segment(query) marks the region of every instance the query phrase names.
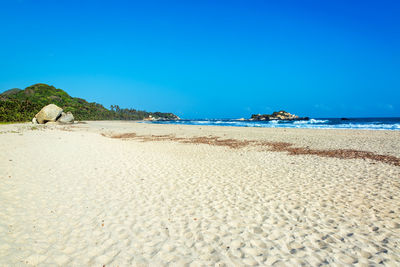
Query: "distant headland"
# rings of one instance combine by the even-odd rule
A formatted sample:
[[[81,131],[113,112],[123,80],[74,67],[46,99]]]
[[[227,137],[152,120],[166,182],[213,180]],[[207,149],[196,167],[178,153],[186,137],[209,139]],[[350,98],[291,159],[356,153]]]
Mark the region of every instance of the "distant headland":
[[[253,114],[250,119],[250,120],[261,121],[280,120],[291,120],[289,121],[298,120],[309,120],[309,117],[300,117],[298,116],[285,111],[281,110],[282,111],[274,112],[271,114]]]
[[[28,87],[23,90],[16,88],[8,90],[0,94],[0,122],[18,122],[31,121],[34,116],[45,106],[50,104],[54,104],[62,108],[66,113],[71,111],[76,120],[141,120],[145,119],[156,120],[177,120],[180,118],[172,113],[150,112],[133,109],[121,108],[117,105],[111,105],[109,110],[102,105],[94,102],[91,103],[82,98],[72,97],[63,90],[43,83],[39,83]]]

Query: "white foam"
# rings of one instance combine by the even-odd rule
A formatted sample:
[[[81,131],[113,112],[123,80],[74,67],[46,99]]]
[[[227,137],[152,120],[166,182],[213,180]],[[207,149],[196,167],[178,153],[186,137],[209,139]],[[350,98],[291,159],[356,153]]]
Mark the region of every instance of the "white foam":
[[[294,121],[293,123],[296,124],[317,124],[326,123],[329,121],[327,120],[323,120],[311,119],[307,121],[307,120]]]
[[[332,124],[330,120],[312,119],[305,121],[280,121],[276,120],[268,121],[248,121],[226,120],[220,119],[218,120],[195,120],[173,121],[149,122],[145,122],[148,123],[175,124],[194,125],[214,125],[223,126],[246,127],[276,128],[296,128],[319,129],[354,129],[377,130],[400,130],[400,123],[396,123],[392,124],[379,122],[380,121],[372,122],[348,123]]]

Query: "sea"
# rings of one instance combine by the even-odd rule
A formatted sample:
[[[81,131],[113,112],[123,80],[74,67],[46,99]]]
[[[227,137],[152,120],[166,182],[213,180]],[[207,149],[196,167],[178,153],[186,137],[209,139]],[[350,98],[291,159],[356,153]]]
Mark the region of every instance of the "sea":
[[[347,129],[370,130],[400,130],[400,117],[394,118],[345,118],[347,119],[339,118],[313,118],[309,120],[289,121],[280,120],[262,121],[241,120],[235,119],[188,119],[165,121],[155,121],[147,122],[145,123],[162,124],[191,125],[218,126],[249,127],[274,128],[294,128],[317,129]]]

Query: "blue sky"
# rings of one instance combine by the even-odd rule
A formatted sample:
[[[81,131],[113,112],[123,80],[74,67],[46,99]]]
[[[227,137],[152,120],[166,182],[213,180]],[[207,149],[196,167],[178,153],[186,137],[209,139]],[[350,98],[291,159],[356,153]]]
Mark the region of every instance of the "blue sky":
[[[229,118],[248,117],[254,113],[267,113],[282,109],[304,116],[319,117],[341,117],[400,116],[400,11],[400,1],[309,1],[255,1],[78,1],[0,0],[0,91],[12,88],[24,88],[35,83],[47,83],[63,89],[71,95],[100,103],[108,107],[112,104],[151,111],[173,112],[184,118]]]

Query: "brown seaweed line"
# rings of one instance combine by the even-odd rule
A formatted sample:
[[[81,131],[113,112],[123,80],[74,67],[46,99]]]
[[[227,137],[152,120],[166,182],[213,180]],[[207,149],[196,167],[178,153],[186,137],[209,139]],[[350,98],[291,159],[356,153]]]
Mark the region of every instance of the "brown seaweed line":
[[[173,141],[182,143],[199,144],[205,144],[217,146],[223,146],[236,149],[252,146],[268,147],[267,151],[280,152],[287,152],[291,155],[314,155],[322,157],[326,157],[344,159],[368,159],[389,164],[396,166],[400,166],[400,158],[393,156],[376,154],[372,152],[348,149],[323,150],[300,147],[293,147],[293,144],[284,142],[262,142],[251,140],[223,139],[216,137],[207,137],[203,136],[199,137],[183,138],[176,137],[172,135],[138,135],[135,133],[126,133],[109,135],[102,133],[103,136],[112,138],[123,139],[136,139],[143,142],[154,141]]]

